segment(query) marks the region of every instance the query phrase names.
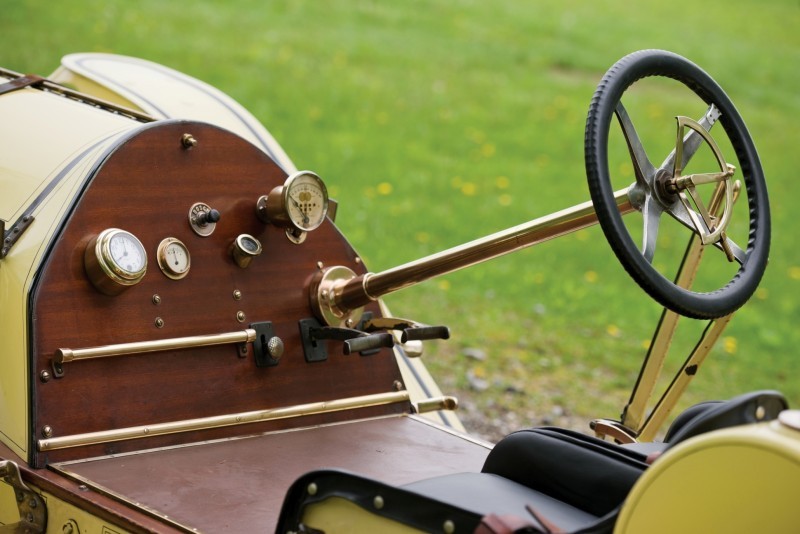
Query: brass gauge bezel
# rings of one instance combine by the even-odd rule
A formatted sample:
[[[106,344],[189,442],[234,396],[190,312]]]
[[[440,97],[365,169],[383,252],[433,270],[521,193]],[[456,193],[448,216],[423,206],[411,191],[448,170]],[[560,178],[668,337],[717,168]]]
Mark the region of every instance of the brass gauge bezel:
[[[179,280],[183,278],[188,274],[191,267],[191,256],[187,246],[183,242],[176,238],[172,237],[167,237],[160,242],[157,251],[157,262],[162,273],[169,278],[175,280]],[[176,267],[172,262],[168,261],[169,250],[176,247],[182,251],[186,258],[185,267],[181,268]]]
[[[264,223],[271,223],[290,230],[295,237],[303,233],[315,230],[323,223],[327,215],[329,200],[327,188],[321,178],[316,174],[310,171],[300,171],[288,176],[283,185],[276,187],[267,195],[260,197],[257,203],[257,215]],[[312,220],[304,221],[298,221],[298,212],[301,216],[308,217],[301,207],[303,200],[295,198],[294,193],[305,185],[311,194],[319,196],[320,206],[314,210],[317,216]]]
[[[130,232],[116,228],[108,228],[90,240],[85,250],[84,257],[85,270],[91,283],[101,292],[108,295],[116,295],[137,284],[142,280],[146,273],[148,260],[146,250],[140,240]],[[112,241],[119,237],[126,238],[137,250],[141,258],[141,266],[132,271],[125,268],[115,259],[111,249]]]

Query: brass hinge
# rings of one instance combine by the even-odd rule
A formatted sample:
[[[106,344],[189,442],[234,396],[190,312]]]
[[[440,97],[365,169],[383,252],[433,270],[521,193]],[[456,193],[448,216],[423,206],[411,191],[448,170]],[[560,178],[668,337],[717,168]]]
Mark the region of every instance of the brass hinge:
[[[13,488],[21,520],[18,523],[0,526],[0,532],[29,533],[41,533],[45,532],[47,521],[47,510],[43,499],[23,482],[18,465],[12,460],[0,461],[0,478]]]
[[[5,221],[0,220],[0,238],[4,239],[0,245],[0,259],[5,258],[9,252],[11,247],[13,246],[22,234],[30,225],[35,218],[29,213],[20,218],[6,234],[5,227]]]

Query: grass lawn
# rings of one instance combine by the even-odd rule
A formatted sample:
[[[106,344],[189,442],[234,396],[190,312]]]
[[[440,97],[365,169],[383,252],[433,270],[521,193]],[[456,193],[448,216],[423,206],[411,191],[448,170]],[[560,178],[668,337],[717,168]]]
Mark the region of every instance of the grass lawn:
[[[795,406],[800,405],[800,328],[800,249],[795,248],[792,209],[800,198],[796,122],[800,114],[800,8],[795,1],[736,0],[625,2],[538,1],[374,2],[255,1],[127,2],[116,0],[61,2],[0,0],[0,65],[19,71],[49,74],[64,54],[81,51],[102,51],[142,57],[175,68],[217,86],[242,103],[263,122],[298,166],[321,174],[340,206],[337,222],[373,271],[379,271],[589,199],[583,160],[583,130],[590,98],[605,70],[626,53],[645,48],[664,48],[686,56],[703,67],[726,89],[746,121],[758,147],[770,189],[773,224],[772,259],[760,291],[737,316],[695,380],[685,403],[763,388],[781,389]],[[617,416],[627,397],[660,310],[624,273],[597,226],[552,242],[386,297],[395,313],[429,323],[450,325],[453,339],[429,344],[425,359],[447,392],[464,397],[470,421],[484,418],[493,425]],[[657,138],[664,124],[674,125],[671,94],[654,93],[648,119],[636,125],[647,136]],[[694,342],[702,325],[686,324],[668,367],[675,368]],[[487,380],[489,387],[480,393],[469,388],[468,375]],[[463,356],[468,348],[485,351],[484,361]]]

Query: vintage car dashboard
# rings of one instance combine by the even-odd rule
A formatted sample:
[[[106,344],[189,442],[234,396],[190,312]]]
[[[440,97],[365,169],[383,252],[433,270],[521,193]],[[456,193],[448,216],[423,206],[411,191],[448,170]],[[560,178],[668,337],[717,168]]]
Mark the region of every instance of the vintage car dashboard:
[[[34,464],[162,446],[187,441],[198,441],[295,425],[299,416],[305,425],[335,419],[337,411],[360,407],[366,415],[407,412],[410,407],[392,351],[386,348],[344,355],[344,339],[330,341],[310,311],[307,290],[311,277],[327,265],[345,266],[357,273],[365,272],[361,261],[327,216],[328,200],[324,184],[314,173],[300,172],[289,177],[266,154],[238,136],[206,123],[164,120],[139,127],[111,147],[88,177],[49,253],[31,292],[31,337],[34,368],[32,448]],[[380,314],[373,304],[367,314]]]

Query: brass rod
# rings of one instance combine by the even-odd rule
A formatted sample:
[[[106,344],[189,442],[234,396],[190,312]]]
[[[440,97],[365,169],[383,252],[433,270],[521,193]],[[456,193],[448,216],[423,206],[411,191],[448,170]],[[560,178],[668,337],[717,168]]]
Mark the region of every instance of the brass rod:
[[[256,340],[256,333],[254,329],[244,329],[246,330],[218,334],[194,336],[110,345],[78,349],[60,348],[55,351],[55,362],[59,364],[81,360],[109,357],[124,356],[134,354],[202,347],[232,343],[247,343]]]
[[[197,431],[237,425],[270,421],[319,414],[404,402],[410,399],[407,391],[381,393],[292,406],[177,421],[64,436],[38,440],[39,451],[47,451],[133,439],[137,439],[191,431]]]
[[[684,392],[689,383],[697,372],[711,350],[732,318],[733,313],[718,319],[710,321],[700,340],[663,395],[643,425],[638,437],[639,441],[645,442],[652,441],[661,427]]]
[[[597,217],[591,200],[575,206],[496,233],[418,260],[378,273],[368,273],[351,279],[344,283],[340,291],[333,291],[337,296],[335,306],[344,310],[353,310],[390,293],[409,287],[418,283],[474,265],[592,225],[597,222]],[[625,214],[635,210],[628,198],[628,188],[615,192],[614,198],[621,213]]]

